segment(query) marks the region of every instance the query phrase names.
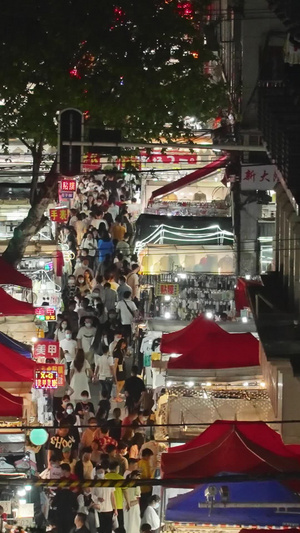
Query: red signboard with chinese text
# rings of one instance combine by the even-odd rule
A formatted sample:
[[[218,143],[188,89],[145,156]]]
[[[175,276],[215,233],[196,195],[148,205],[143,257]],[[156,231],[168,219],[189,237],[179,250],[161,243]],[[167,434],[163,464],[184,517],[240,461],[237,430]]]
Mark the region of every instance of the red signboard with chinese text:
[[[154,163],[174,164],[178,164],[182,163],[187,164],[193,164],[193,165],[197,164],[197,155],[190,153],[181,153],[178,151],[173,150],[169,150],[165,153],[161,153],[161,151],[154,151],[149,154],[145,151],[140,151],[141,157],[141,162]]]
[[[278,172],[276,165],[245,165],[241,167],[241,190],[273,190],[275,186],[279,179]]]
[[[69,215],[69,210],[66,208],[61,208],[63,209],[57,208],[53,209],[50,209],[50,220],[59,223],[65,223],[68,221]]]
[[[179,291],[179,285],[174,283],[157,283],[155,287],[155,295],[158,296],[163,296],[165,295],[174,296],[178,295]]]
[[[76,180],[70,179],[63,179],[61,182],[61,191],[70,192],[76,192],[76,184],[77,184]]]
[[[83,156],[83,169],[84,171],[89,170],[95,170],[101,168],[101,164],[100,155],[91,153],[88,153]]]
[[[56,309],[52,307],[37,307],[39,308],[35,308],[35,313],[36,317],[40,320],[51,321],[55,321],[56,319]]]
[[[54,389],[65,384],[65,365],[61,364],[37,364],[35,370],[34,387],[38,389]]]
[[[44,357],[48,359],[55,358],[59,358],[59,342],[53,341],[40,340],[34,344],[34,356],[35,358],[40,357]]]

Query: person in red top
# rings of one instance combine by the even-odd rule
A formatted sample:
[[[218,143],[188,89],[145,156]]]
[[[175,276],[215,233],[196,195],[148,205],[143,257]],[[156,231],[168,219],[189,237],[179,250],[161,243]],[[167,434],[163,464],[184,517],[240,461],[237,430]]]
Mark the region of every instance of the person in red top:
[[[133,436],[134,432],[133,427],[125,427],[127,426],[131,426],[133,422],[137,419],[139,413],[138,410],[133,409],[132,413],[128,414],[128,416],[123,419],[122,424],[121,433],[121,437],[122,441],[130,441]]]
[[[118,445],[117,441],[111,437],[109,435],[109,430],[108,426],[105,425],[97,429],[94,435],[94,440],[95,440],[99,443],[99,447],[103,453],[106,453],[106,448],[109,444],[113,445],[117,447]]]

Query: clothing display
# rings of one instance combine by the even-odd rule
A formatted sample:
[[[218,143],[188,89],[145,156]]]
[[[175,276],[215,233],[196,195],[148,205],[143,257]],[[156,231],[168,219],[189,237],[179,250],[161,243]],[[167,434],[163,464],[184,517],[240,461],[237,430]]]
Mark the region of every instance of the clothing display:
[[[155,296],[154,316],[159,317],[165,317],[166,313],[170,314],[169,318],[183,320],[191,320],[200,314],[209,311],[217,315],[224,313],[230,316],[234,313],[234,289],[236,282],[236,276],[230,276],[203,274],[172,274],[156,276],[152,275],[143,276],[142,284],[153,284],[154,288],[158,283],[171,283],[175,285],[177,290],[174,295],[160,296]]]

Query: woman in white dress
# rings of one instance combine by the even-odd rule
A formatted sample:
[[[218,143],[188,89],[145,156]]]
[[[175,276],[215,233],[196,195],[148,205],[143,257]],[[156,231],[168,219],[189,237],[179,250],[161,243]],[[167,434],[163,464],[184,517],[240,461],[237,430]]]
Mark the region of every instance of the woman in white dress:
[[[88,391],[90,398],[89,379],[92,375],[92,371],[89,363],[85,358],[84,353],[82,349],[78,349],[76,356],[70,367],[70,387],[72,388],[73,392],[70,398],[73,401],[80,401],[82,391]]]
[[[125,531],[132,533],[140,533],[141,520],[140,515],[140,510],[139,501],[141,493],[140,487],[128,487],[127,490],[128,497],[130,504],[129,510],[124,509],[124,521]],[[129,474],[126,479],[140,479],[140,474],[138,470],[136,470]]]

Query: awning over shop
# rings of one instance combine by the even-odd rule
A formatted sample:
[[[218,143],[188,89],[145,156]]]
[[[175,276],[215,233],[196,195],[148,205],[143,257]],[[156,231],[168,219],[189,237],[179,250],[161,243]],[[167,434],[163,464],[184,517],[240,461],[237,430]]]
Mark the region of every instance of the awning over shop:
[[[0,345],[6,346],[6,347],[11,349],[16,352],[30,359],[32,355],[32,351],[31,346],[25,344],[20,342],[1,332],[0,333]]]
[[[23,407],[23,398],[15,396],[6,391],[2,388],[0,388],[0,416],[9,417],[22,417]]]
[[[153,192],[151,197],[150,202],[154,200],[154,198],[165,196],[202,179],[208,176],[208,175],[225,166],[227,160],[227,156],[223,156],[218,159],[199,169],[179,179],[164,186],[159,188]]]
[[[232,334],[225,331],[215,323],[201,316],[194,320],[192,324],[186,328],[184,334],[168,342],[169,334],[163,335],[161,346],[161,352],[166,353],[182,353],[180,357],[171,357],[168,362],[167,369],[217,369],[250,367],[259,365],[259,341],[250,333],[244,333]],[[168,338],[164,341],[164,337]]]
[[[228,527],[243,524],[243,526],[272,527],[280,527],[287,526],[296,528],[299,524],[299,509],[295,508],[277,510],[276,506],[272,508],[266,506],[260,507],[256,505],[280,503],[284,509],[284,504],[295,504],[300,505],[300,497],[277,481],[261,481],[226,483],[229,493],[229,505],[215,506],[210,507],[205,496],[206,484],[188,493],[170,499],[166,509],[166,521],[181,522],[215,525],[223,524]],[[224,483],[212,483],[217,492],[214,504],[221,504],[220,490]],[[230,504],[253,504],[253,506],[230,508]],[[204,503],[205,507],[198,507]]]
[[[175,478],[199,478],[209,476],[215,476],[223,472],[253,474],[265,474],[279,472],[300,472],[300,462],[298,458],[283,442],[280,436],[266,424],[261,422],[216,421],[200,435],[186,444],[168,449],[167,453],[161,454],[162,479]]]
[[[245,308],[250,307],[250,305],[247,293],[247,288],[250,286],[257,285],[261,285],[261,282],[257,281],[249,280],[247,280],[243,278],[238,278],[236,287],[235,292],[235,303],[237,315],[238,316],[240,315],[240,311]]]
[[[0,288],[0,316],[15,316],[30,315],[34,315],[35,313],[34,307],[29,303],[20,301],[14,298],[7,293],[6,293],[4,289]]]
[[[26,288],[32,288],[32,280],[20,272],[11,265],[5,261],[1,256],[0,259],[0,285],[13,285],[20,286]]]
[[[25,380],[33,381],[34,375],[35,361],[26,358],[18,353],[3,345],[0,345],[0,381],[3,381],[2,376],[2,368],[4,367],[8,369],[21,376]]]

